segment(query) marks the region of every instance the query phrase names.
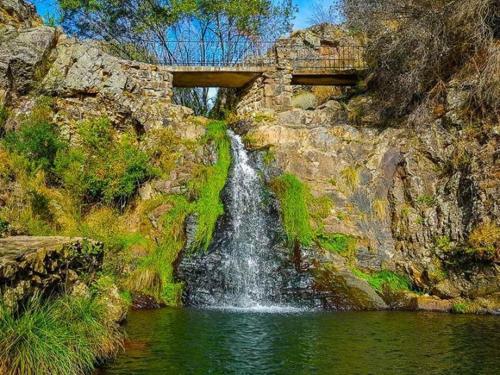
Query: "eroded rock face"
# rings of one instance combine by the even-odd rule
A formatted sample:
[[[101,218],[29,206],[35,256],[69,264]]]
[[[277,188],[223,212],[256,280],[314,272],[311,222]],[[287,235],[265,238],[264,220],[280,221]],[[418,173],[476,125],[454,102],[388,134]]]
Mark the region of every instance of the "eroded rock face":
[[[76,286],[80,284],[88,284],[94,280],[97,272],[101,269],[103,257],[103,243],[78,238],[56,237],[37,237],[19,236],[0,239],[0,296],[6,305],[12,308],[21,302],[36,294],[49,295],[63,291],[69,292]]]
[[[254,149],[267,151],[275,159],[268,168],[267,179],[284,172],[293,173],[307,184],[315,197],[327,196],[333,203],[333,208],[323,222],[325,232],[351,235],[357,239],[356,250],[350,264],[368,272],[388,270],[409,276],[414,287],[448,301],[443,308],[432,307],[428,309],[450,310],[450,300],[458,298],[496,300],[495,295],[500,289],[498,237],[499,213],[498,204],[499,191],[497,162],[498,138],[494,133],[478,136],[471,130],[461,129],[457,100],[464,95],[450,89],[450,107],[441,117],[433,116],[431,108],[423,108],[406,122],[393,127],[382,126],[377,113],[371,109],[372,101],[368,95],[357,96],[346,103],[330,101],[314,110],[294,109],[260,118],[244,129],[248,145]],[[490,239],[497,248],[485,261],[460,253],[459,249],[469,246],[468,240],[471,233],[485,225],[491,230]],[[343,272],[326,262],[328,273],[319,274],[319,279],[328,281],[330,291],[336,290],[350,278],[336,279]],[[406,304],[407,308],[423,308],[427,304],[412,297],[411,302]],[[429,306],[440,305],[431,301]]]
[[[57,29],[51,27],[39,26],[40,27],[18,30],[14,29],[0,30],[0,105],[15,99],[17,96],[26,94],[35,87],[37,80],[41,79],[48,68],[48,57],[57,41],[58,33]]]
[[[34,27],[42,25],[42,21],[36,13],[35,7],[32,5],[23,1],[15,0],[0,0],[0,23],[0,27],[25,28]]]

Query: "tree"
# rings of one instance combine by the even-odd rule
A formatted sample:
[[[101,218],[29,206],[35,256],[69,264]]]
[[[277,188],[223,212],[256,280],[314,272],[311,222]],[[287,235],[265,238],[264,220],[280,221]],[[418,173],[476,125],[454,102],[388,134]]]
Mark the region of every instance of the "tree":
[[[83,37],[105,40],[115,53],[122,57],[160,64],[194,64],[207,65],[236,63],[247,56],[265,49],[267,42],[272,41],[291,29],[294,7],[291,0],[282,0],[278,3],[268,0],[76,0],[59,0],[63,15],[62,25],[67,32]],[[174,102],[192,107],[197,114],[207,114],[211,107],[208,87],[201,89],[180,89],[174,91]]]
[[[327,1],[316,1],[313,5],[312,9],[312,13],[309,21],[312,25],[324,23],[339,24],[344,21],[343,10],[344,0],[331,0]]]

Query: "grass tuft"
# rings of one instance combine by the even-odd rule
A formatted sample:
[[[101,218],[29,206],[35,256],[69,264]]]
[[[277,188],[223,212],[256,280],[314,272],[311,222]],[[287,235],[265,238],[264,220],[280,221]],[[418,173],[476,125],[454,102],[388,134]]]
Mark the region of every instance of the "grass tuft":
[[[405,276],[397,274],[391,271],[384,270],[371,274],[366,273],[356,268],[352,269],[353,274],[359,278],[367,281],[374,289],[378,291],[382,291],[384,287],[387,287],[394,291],[401,290],[411,290],[411,283],[409,279]]]
[[[310,216],[307,203],[309,192],[306,186],[295,176],[291,174],[283,174],[272,181],[271,187],[277,196],[280,202],[283,222],[289,244],[293,244],[297,242],[303,245],[307,246],[311,245],[314,235],[310,222]]]
[[[226,124],[222,121],[215,121],[208,124],[206,135],[206,141],[214,144],[217,150],[217,160],[214,165],[202,168],[199,172],[197,177],[192,184],[192,188],[197,199],[193,209],[198,219],[196,232],[193,246],[197,248],[207,249],[211,242],[218,218],[224,213],[224,207],[220,195],[226,183],[231,163],[231,157],[230,142],[226,132]]]
[[[339,233],[331,234],[325,234],[323,233],[317,236],[317,241],[320,246],[324,249],[329,251],[338,253],[338,254],[347,256],[353,253],[356,247],[357,242],[355,238],[351,236]]]
[[[122,347],[122,335],[115,323],[106,321],[105,306],[97,297],[71,297],[67,296],[55,301],[43,301],[37,297],[30,300],[24,309],[16,313],[12,312],[0,302],[0,369],[4,375],[24,374],[29,375],[68,375],[86,373],[92,370],[96,361],[107,358],[114,354]]]

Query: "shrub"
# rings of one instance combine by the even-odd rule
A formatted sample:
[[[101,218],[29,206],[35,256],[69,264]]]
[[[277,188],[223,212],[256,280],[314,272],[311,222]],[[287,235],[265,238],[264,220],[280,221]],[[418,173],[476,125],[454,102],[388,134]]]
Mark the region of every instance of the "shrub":
[[[91,181],[95,184],[89,183],[90,186],[97,186],[97,191],[91,191],[93,196],[103,196],[105,203],[117,203],[123,208],[129,198],[133,196],[140,185],[156,174],[150,165],[148,156],[127,140],[118,143],[113,152],[105,162],[105,167],[106,175],[104,176],[97,174],[91,177]]]
[[[284,174],[272,181],[271,186],[277,197],[280,203],[283,222],[289,243],[293,244],[297,242],[306,246],[310,245],[314,236],[310,221],[310,216],[307,203],[309,192],[306,186],[295,176],[291,174]]]
[[[107,117],[101,117],[100,118],[90,119],[82,121],[79,125],[78,133],[84,146],[93,152],[108,152],[112,141],[112,128],[111,123]]]
[[[152,166],[148,155],[140,149],[129,137],[125,136],[118,140],[113,140],[111,124],[106,118],[95,118],[97,119],[83,121],[80,125],[79,132],[81,139],[81,147],[75,147],[58,152],[54,162],[54,172],[65,188],[88,203],[102,202],[108,204],[115,204],[123,208],[142,183],[156,175],[156,171]]]
[[[105,313],[106,305],[96,297],[65,297],[55,301],[43,301],[39,298],[34,298],[22,309],[18,312],[14,312],[6,308],[4,304],[0,302],[0,367],[6,375],[24,374],[57,375],[69,375],[90,372],[97,360],[106,358],[113,354],[122,346],[122,336],[114,322],[107,322]]]
[[[54,161],[54,168],[53,170],[55,174],[64,187],[76,198],[80,200],[83,198],[90,188],[89,183],[91,182],[87,176],[88,170],[87,161],[87,157],[81,148],[71,148],[69,149],[58,152]]]
[[[5,144],[8,150],[19,154],[29,160],[32,170],[42,169],[48,171],[53,167],[57,152],[66,147],[66,145],[60,137],[55,126],[49,122],[43,121],[27,121],[22,124],[19,131],[6,133]]]
[[[495,113],[499,113],[498,76],[498,56],[495,38],[498,38],[498,18],[499,6],[497,0],[480,0],[462,1],[440,0],[371,0],[345,0],[345,9],[350,26],[367,33],[370,41],[367,51],[367,57],[375,78],[376,87],[381,99],[387,102],[390,108],[397,114],[405,114],[416,104],[427,96],[436,85],[446,81],[455,73],[470,61],[477,79],[468,81],[473,95],[483,99],[481,104]],[[482,71],[489,72],[488,76],[482,75]]]

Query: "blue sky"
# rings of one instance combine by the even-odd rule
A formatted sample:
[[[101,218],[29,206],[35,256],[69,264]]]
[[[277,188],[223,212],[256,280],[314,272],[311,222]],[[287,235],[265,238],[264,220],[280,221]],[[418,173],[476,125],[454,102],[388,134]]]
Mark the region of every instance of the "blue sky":
[[[299,10],[294,23],[295,28],[298,29],[303,28],[309,25],[309,20],[313,6],[314,0],[294,0],[295,5],[297,5]],[[57,0],[30,0],[36,7],[39,14],[46,18],[49,16],[57,16]]]

